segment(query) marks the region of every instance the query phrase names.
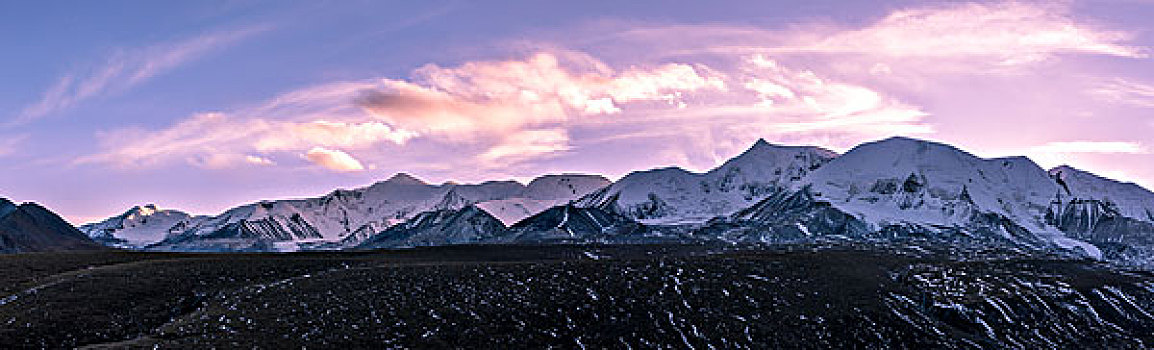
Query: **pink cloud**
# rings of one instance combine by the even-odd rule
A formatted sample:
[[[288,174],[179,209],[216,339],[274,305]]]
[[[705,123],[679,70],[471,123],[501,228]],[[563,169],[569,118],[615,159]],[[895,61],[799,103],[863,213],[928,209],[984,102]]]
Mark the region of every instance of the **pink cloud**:
[[[596,119],[598,115],[619,114],[633,103],[659,102],[667,106],[684,106],[681,96],[705,90],[722,91],[726,87],[720,78],[702,74],[703,69],[685,64],[665,64],[647,68],[633,67],[618,72],[591,56],[569,52],[542,52],[521,60],[469,62],[453,69],[430,65],[417,69],[415,82],[384,80],[385,89],[364,90],[358,103],[376,117],[402,129],[442,136],[454,141],[488,143],[477,157],[488,165],[497,160],[525,159],[569,148],[565,126],[590,122],[613,122]]]
[[[328,149],[320,147],[314,147],[305,153],[304,156],[309,161],[331,170],[339,172],[346,172],[361,171],[365,169],[361,162],[344,151]]]
[[[566,131],[558,129],[550,130],[530,130],[509,135],[496,146],[487,150],[479,156],[482,161],[494,167],[540,157],[547,157],[569,149],[569,137]]]
[[[403,144],[410,139],[418,135],[414,132],[396,129],[380,122],[349,123],[318,120],[310,122],[298,123],[280,123],[275,131],[264,133],[256,140],[253,146],[256,150],[261,152],[304,149],[316,145],[349,148],[364,148],[383,142],[390,142],[396,144]]]
[[[277,164],[270,159],[258,156],[248,155],[245,158],[245,162],[255,165],[266,166],[272,166]]]

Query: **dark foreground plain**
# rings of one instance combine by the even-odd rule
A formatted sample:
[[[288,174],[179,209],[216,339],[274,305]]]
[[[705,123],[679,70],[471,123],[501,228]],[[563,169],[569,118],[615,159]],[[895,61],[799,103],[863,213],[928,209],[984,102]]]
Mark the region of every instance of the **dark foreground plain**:
[[[1126,270],[1091,261],[1069,260],[1009,251],[933,251],[917,246],[809,245],[775,247],[676,245],[595,246],[460,246],[372,252],[268,254],[192,254],[109,252],[0,255],[0,343],[5,348],[283,348],[304,346],[311,348],[704,348],[831,347],[886,348],[1139,348],[1154,345],[1154,276],[1147,272]]]

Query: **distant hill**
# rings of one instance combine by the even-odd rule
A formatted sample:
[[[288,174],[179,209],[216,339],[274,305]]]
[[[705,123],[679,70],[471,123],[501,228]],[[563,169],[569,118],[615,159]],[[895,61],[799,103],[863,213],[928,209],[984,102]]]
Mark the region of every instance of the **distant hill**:
[[[98,244],[54,213],[35,203],[26,203],[17,205],[6,199],[0,197],[0,253],[9,253],[76,250],[93,250],[104,249],[102,245]]]

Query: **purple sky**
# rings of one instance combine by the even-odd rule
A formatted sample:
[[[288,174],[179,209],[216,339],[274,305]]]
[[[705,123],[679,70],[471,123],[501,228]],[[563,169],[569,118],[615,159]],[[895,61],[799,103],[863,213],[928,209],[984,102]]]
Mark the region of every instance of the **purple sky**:
[[[206,215],[254,200],[309,196],[366,185],[402,171],[433,182],[531,178],[543,173],[590,172],[617,178],[632,170],[674,165],[697,171],[709,169],[763,137],[773,143],[819,145],[841,152],[863,141],[902,135],[947,142],[985,157],[1027,155],[1045,168],[1067,164],[1110,177],[1154,187],[1154,23],[1154,1],[961,2],[725,1],[594,1],[590,2],[348,1],[321,3],[270,1],[0,3],[0,80],[0,197],[44,203],[76,223],[107,217],[144,202]]]

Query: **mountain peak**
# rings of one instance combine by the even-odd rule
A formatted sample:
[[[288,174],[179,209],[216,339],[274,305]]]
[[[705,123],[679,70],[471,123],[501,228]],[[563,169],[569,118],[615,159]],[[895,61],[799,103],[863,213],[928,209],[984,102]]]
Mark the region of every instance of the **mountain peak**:
[[[928,142],[928,141],[911,137],[898,135],[896,136],[891,136],[880,140],[878,140],[883,142],[886,141],[894,141],[917,142]]]
[[[1066,174],[1078,172],[1082,172],[1082,171],[1071,166],[1064,164],[1050,169],[1049,168],[1048,173],[1053,176],[1057,176],[1061,174]]]
[[[886,158],[903,157],[934,154],[939,156],[949,154],[963,155],[963,157],[977,159],[979,158],[976,156],[949,144],[935,141],[925,140],[901,136],[896,136],[880,140],[868,142],[859,145],[850,150],[846,155],[853,154],[857,155],[864,154],[869,154]]]
[[[155,204],[148,204],[142,205],[135,206],[129,210],[127,214],[135,214],[143,216],[148,216],[160,211]]]
[[[755,153],[764,152],[770,151],[778,149],[799,148],[805,148],[805,146],[787,146],[778,144],[774,144],[767,141],[763,138],[760,138],[752,144],[743,154]]]
[[[924,149],[934,147],[942,147],[962,151],[956,147],[946,143],[909,137],[903,136],[893,136],[884,139],[863,143],[854,148],[859,148],[867,146],[883,146],[893,148],[907,148],[916,147],[920,149]]]
[[[837,153],[815,146],[789,146],[772,144],[763,139],[758,139],[750,148],[735,157],[731,158],[721,165],[709,172],[713,173],[723,172],[732,167],[755,167],[762,168],[787,166],[799,159],[806,159],[821,163],[837,157]]]
[[[540,176],[534,179],[527,185],[524,193],[524,197],[533,199],[546,200],[564,199],[567,200],[574,199],[600,189],[613,183],[603,176],[599,175],[575,174],[570,173],[568,174],[553,174]]]
[[[752,148],[766,147],[773,146],[763,138],[759,138],[751,147]]]
[[[783,151],[794,152],[810,152],[826,158],[833,158],[837,156],[837,153],[815,146],[795,146],[770,143],[763,138],[759,138],[754,144],[735,158],[745,158],[751,155],[761,155],[779,153]]]
[[[387,183],[401,185],[428,185],[425,182],[413,176],[403,172],[396,174],[385,181]]]
[[[745,151],[740,155],[744,155],[758,153],[772,152],[773,150],[781,148],[782,146],[772,144],[768,142],[763,138],[759,138],[758,140]]]
[[[433,207],[433,210],[457,210],[473,204],[471,202],[459,194],[455,188],[449,190],[443,197],[440,202]]]

